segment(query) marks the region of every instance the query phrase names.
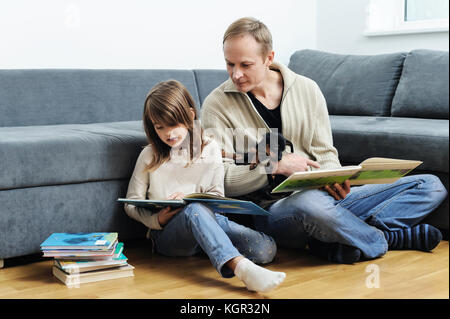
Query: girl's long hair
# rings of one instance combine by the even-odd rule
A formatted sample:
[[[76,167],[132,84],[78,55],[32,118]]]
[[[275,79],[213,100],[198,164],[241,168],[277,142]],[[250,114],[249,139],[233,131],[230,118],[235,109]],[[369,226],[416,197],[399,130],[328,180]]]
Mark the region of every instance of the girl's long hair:
[[[174,80],[170,80],[159,83],[152,88],[148,94],[144,105],[143,120],[143,124],[149,145],[152,149],[153,159],[146,168],[145,171],[152,172],[162,164],[170,159],[172,149],[160,139],[155,130],[153,123],[158,123],[167,126],[174,126],[182,124],[187,128],[189,133],[185,138],[189,138],[189,158],[191,163],[194,158],[194,154],[201,154],[206,143],[203,138],[203,129],[199,126],[197,112],[194,101],[191,95],[184,85],[178,81]],[[192,120],[191,109],[195,112],[194,120]],[[194,123],[200,127],[194,130]],[[187,142],[188,141],[183,141],[183,145]]]

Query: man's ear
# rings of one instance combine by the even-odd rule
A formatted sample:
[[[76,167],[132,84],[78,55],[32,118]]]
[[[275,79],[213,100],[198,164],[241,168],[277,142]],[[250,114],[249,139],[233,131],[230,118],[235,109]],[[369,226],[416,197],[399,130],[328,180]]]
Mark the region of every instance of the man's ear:
[[[267,55],[266,58],[266,62],[268,67],[273,63],[274,59],[274,51],[270,51]]]

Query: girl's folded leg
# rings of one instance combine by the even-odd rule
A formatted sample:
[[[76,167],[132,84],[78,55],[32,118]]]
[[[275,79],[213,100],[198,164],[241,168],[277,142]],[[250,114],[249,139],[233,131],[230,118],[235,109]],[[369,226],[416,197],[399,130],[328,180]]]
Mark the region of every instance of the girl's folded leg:
[[[248,259],[244,257],[237,257],[227,263],[229,264],[234,262],[235,266],[230,266],[234,271],[235,275],[246,285],[247,289],[251,291],[262,292],[268,292],[272,290],[282,283],[287,275],[283,272],[277,272],[266,269],[257,265]]]
[[[201,204],[195,203],[188,205],[170,220],[163,230],[151,232],[157,251],[165,255],[172,256],[190,256],[202,250],[207,254],[216,270],[225,278],[233,277],[235,273],[246,285],[249,290],[254,290],[264,292],[271,290],[281,283],[285,275],[281,275],[258,266],[247,259],[251,264],[245,262],[239,267],[235,266],[237,270],[237,274],[227,263],[242,255],[234,246],[230,239],[217,222],[215,215],[210,209]],[[280,281],[280,276],[283,277]]]
[[[208,256],[214,266],[223,277],[233,277],[233,272],[227,267],[223,267],[228,260],[241,255],[217,223],[214,215],[206,206],[196,203],[188,205],[173,217],[169,221],[162,230],[151,232],[155,245],[157,251],[164,255],[171,256],[191,256],[203,250]]]
[[[272,262],[277,252],[277,247],[274,239],[270,236],[264,233],[239,224],[227,218],[226,216],[216,213],[215,215],[217,222],[241,254],[256,264],[266,264]]]

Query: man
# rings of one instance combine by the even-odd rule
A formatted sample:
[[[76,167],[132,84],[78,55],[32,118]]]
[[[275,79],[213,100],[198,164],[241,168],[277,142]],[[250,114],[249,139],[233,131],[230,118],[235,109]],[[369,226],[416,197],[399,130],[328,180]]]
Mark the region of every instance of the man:
[[[404,177],[392,184],[366,185],[350,189],[349,182],[327,186],[323,189],[309,190],[286,195],[276,196],[269,193],[273,186],[268,182],[271,175],[288,176],[295,172],[340,167],[337,150],[334,148],[326,102],[317,84],[310,79],[296,74],[280,63],[275,63],[270,32],[264,24],[254,18],[242,18],[231,24],[224,34],[223,49],[229,79],[213,91],[203,102],[201,118],[203,126],[209,131],[213,130],[216,139],[222,146],[224,154],[237,154],[246,152],[240,133],[246,134],[247,141],[259,141],[268,131],[279,132],[293,144],[294,153],[284,153],[280,161],[259,163],[256,169],[247,165],[239,165],[232,159],[224,158],[226,195],[251,199],[267,209],[273,214],[269,217],[254,217],[254,225],[256,229],[272,236],[279,245],[303,249],[308,247],[313,254],[341,263],[353,263],[363,258],[370,259],[382,256],[388,249],[414,249],[430,251],[440,242],[442,234],[432,226],[418,223],[441,203],[448,194],[438,178],[431,175],[421,175]]]

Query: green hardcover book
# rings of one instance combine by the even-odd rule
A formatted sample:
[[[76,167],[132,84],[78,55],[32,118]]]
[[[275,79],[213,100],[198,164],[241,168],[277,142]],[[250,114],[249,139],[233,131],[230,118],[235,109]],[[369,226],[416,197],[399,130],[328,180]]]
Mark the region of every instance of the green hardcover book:
[[[334,169],[319,170],[294,173],[272,190],[272,193],[289,192],[303,190],[309,188],[318,188],[336,183],[342,184],[345,180],[349,180],[351,185],[377,184],[392,183],[404,176],[421,164],[421,161],[404,160],[387,158],[370,158],[355,166],[346,166]]]

